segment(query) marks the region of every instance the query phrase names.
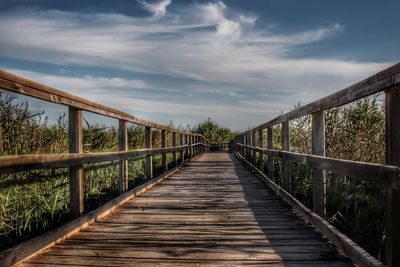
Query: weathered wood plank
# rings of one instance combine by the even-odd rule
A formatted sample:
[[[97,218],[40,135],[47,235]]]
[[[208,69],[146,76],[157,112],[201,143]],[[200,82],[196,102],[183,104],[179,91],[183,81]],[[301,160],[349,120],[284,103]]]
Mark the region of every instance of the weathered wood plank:
[[[69,168],[69,176],[70,198],[70,209],[72,217],[77,217],[83,214],[84,210],[84,204],[83,171],[83,165],[76,165]],[[70,107],[69,110],[69,153],[82,153],[83,149],[82,120],[82,111],[76,108]]]
[[[385,98],[386,118],[386,162],[391,165],[400,166],[400,86],[392,88],[386,92]],[[385,240],[386,253],[385,258],[387,266],[400,266],[400,255],[399,257],[400,248],[400,193],[399,189],[388,188],[387,191],[387,204],[386,217]]]
[[[313,168],[322,169],[353,178],[367,181],[390,188],[400,189],[400,168],[396,166],[378,164],[354,161],[330,158],[293,152],[273,150],[268,149],[254,148],[259,151],[275,157],[278,157],[309,166]],[[237,144],[240,146],[246,146],[242,144]]]
[[[85,214],[63,225],[37,237],[15,246],[9,249],[0,252],[0,266],[13,266],[32,257],[50,247],[56,243],[66,239],[76,234],[79,230],[84,228],[106,216],[119,206],[126,202],[132,198],[140,195],[174,173],[182,167],[183,163],[165,173],[135,188],[124,193],[96,209]]]
[[[178,263],[194,261],[199,265],[212,263],[212,266],[231,266],[235,262],[265,264],[269,262],[281,263],[306,262],[317,265],[327,261],[351,266],[349,262],[330,244],[308,224],[303,221],[269,189],[238,161],[226,153],[203,153],[197,159],[170,177],[163,183],[142,195],[121,205],[110,214],[66,240],[58,243],[45,252],[26,261],[23,266],[39,264],[99,265],[108,265],[114,258],[114,264],[122,265],[134,262],[140,264],[145,259],[155,265],[163,265],[167,261]]]
[[[274,176],[274,158],[272,155],[268,155],[268,175],[272,180]],[[267,130],[267,148],[271,150],[273,149],[273,127],[268,127]]]
[[[128,161],[126,160],[123,160],[119,161],[119,193],[121,194],[126,191],[128,190]],[[127,122],[122,120],[119,120],[119,151],[127,151],[128,149],[128,137],[127,126]]]
[[[188,146],[179,147],[174,148],[142,149],[121,152],[80,153],[62,154],[42,154],[30,155],[8,156],[0,157],[0,174],[21,171],[31,170],[35,169],[56,168],[72,166],[78,166],[84,164],[95,163],[107,161],[116,161],[139,158],[148,155],[153,155],[163,153],[163,152],[168,153],[181,150],[187,148]]]
[[[283,158],[282,172],[283,188],[290,193],[291,191],[291,180],[290,167],[290,163],[287,159]],[[281,133],[282,145],[282,151],[289,151],[290,145],[289,123],[289,121],[285,121],[283,122],[282,123]]]
[[[376,266],[383,267],[384,265],[359,246],[346,236],[309,209],[299,201],[272,181],[264,174],[239,155],[237,155],[240,159],[248,165],[273,191],[285,201],[299,212],[304,219],[311,223],[323,234],[351,259],[354,263],[360,266]]]
[[[161,148],[166,148],[167,146],[167,134],[166,130],[161,130]],[[168,169],[167,159],[167,155],[164,151],[164,153],[162,153],[162,165],[163,171],[167,171]]]
[[[321,169],[313,168],[313,209],[321,218],[325,218],[326,214],[326,171]],[[324,114],[323,110],[312,114],[312,154],[315,155],[325,157],[325,125]]]
[[[152,179],[153,177],[153,167],[152,156],[150,155],[146,155],[145,164],[145,170],[146,178],[148,179]],[[145,146],[147,149],[151,149],[152,147],[152,128],[148,127],[146,127],[145,130]]]
[[[171,144],[173,148],[177,147],[177,139],[176,134],[177,133],[173,132],[172,133],[171,139],[172,138]],[[177,158],[177,153],[175,150],[172,154],[173,159],[172,160],[173,162],[173,166],[177,166],[178,163]]]

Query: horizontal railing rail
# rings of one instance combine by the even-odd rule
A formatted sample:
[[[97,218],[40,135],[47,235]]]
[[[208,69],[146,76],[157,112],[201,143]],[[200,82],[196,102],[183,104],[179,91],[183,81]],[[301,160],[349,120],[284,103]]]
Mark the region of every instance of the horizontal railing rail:
[[[258,152],[271,157],[277,157],[308,166],[313,168],[322,169],[352,178],[370,182],[385,187],[400,190],[400,168],[396,166],[385,165],[379,164],[362,162],[332,158],[300,153],[278,150],[267,149],[258,147],[254,147],[242,144],[237,144],[238,146],[250,149],[250,150]]]
[[[89,164],[109,161],[132,160],[146,156],[167,153],[177,152],[186,149],[201,146],[210,147],[201,143],[196,143],[196,144],[173,147],[150,149],[142,149],[119,152],[108,152],[86,153],[78,153],[72,154],[68,153],[58,154],[44,154],[28,155],[8,156],[0,157],[0,174],[4,174],[8,173],[38,169],[57,168],[72,166],[78,166],[84,164]]]
[[[83,110],[120,120],[139,125],[152,128],[159,129],[182,134],[189,134],[193,136],[200,136],[202,135],[192,133],[171,127],[171,126],[161,124],[146,120],[140,118],[118,110],[85,99],[65,92],[24,78],[8,72],[0,70],[0,88],[17,93],[57,104],[61,104],[66,106],[75,108],[79,110]]]
[[[73,217],[77,217],[83,214],[84,210],[83,165],[88,164],[109,161],[119,161],[119,190],[121,194],[128,190],[128,160],[145,157],[145,174],[148,179],[153,178],[153,155],[161,154],[162,169],[164,173],[168,170],[167,153],[172,153],[172,166],[178,166],[178,153],[181,162],[209,149],[211,144],[204,136],[142,119],[120,111],[35,82],[4,71],[0,70],[0,89],[47,101],[53,103],[68,106],[68,125],[69,153],[57,154],[22,155],[0,157],[0,174],[39,169],[69,167],[70,209]],[[119,152],[107,152],[83,153],[83,142],[82,111],[87,111],[119,120],[118,132],[119,146]],[[128,123],[144,126],[145,140],[145,149],[128,150]],[[153,129],[161,130],[161,148],[152,148]],[[171,146],[167,147],[168,134],[170,134]]]
[[[329,232],[328,228],[333,227],[324,221],[326,214],[326,170],[338,174],[383,186],[387,192],[387,199],[385,235],[385,257],[387,266],[400,266],[400,259],[396,252],[400,251],[400,191],[400,80],[400,63],[399,63],[345,89],[284,114],[236,136],[231,145],[238,156],[264,177],[270,186],[296,208],[301,209],[303,213],[308,210],[297,204],[297,200],[291,195],[291,185],[290,162],[306,165],[312,168],[313,211],[312,220],[317,228],[324,233]],[[386,164],[377,164],[325,157],[325,127],[324,110],[339,107],[380,92],[385,92],[386,138]],[[290,134],[289,125],[290,121],[307,115],[311,115],[312,154],[290,152]],[[331,241],[338,247],[347,253],[353,261],[361,266],[378,266],[383,265],[341,233]],[[271,180],[274,176],[274,158],[282,158],[282,188]],[[281,127],[281,150],[274,150],[273,137],[273,127],[278,125]],[[267,140],[267,148],[264,147],[264,140],[265,136]],[[262,169],[266,165],[267,174]],[[314,215],[320,219],[315,220]]]

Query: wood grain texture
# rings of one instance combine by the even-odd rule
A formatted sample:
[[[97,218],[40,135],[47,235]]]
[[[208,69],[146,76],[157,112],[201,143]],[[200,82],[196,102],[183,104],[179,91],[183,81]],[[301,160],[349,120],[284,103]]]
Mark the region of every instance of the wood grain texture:
[[[392,88],[386,92],[385,98],[386,118],[386,162],[391,165],[400,166],[400,86]],[[385,254],[386,265],[395,267],[400,266],[400,255],[399,257],[400,248],[400,193],[399,189],[388,188],[387,193],[387,201],[385,237],[386,256]]]
[[[71,237],[51,247],[43,253],[24,262],[19,266],[49,266],[53,265],[80,266],[245,266],[308,266],[352,266],[351,262],[307,223],[297,216],[290,207],[280,199],[231,154],[214,152],[201,154],[197,159],[186,164],[181,170],[137,198],[127,201],[105,217]]]
[[[286,191],[271,180],[268,177],[240,155],[237,155],[240,159],[254,171],[262,181],[264,181],[275,194],[279,196],[288,204],[296,210],[305,220],[309,222],[341,250],[358,266],[365,267],[375,266],[378,267],[384,267],[384,265],[378,260],[372,256],[348,237],[339,231],[332,225],[327,222],[322,218],[308,208]]]
[[[352,178],[366,181],[389,188],[400,190],[400,168],[396,166],[362,162],[347,160],[331,158],[313,155],[294,152],[284,151],[247,146],[243,144],[237,144],[238,146],[247,148],[248,149],[253,149],[262,153],[268,154],[268,157],[278,157],[309,166],[313,168],[322,169],[343,175]]]
[[[313,171],[313,209],[320,217],[325,218],[326,214],[326,171],[322,169],[314,168]],[[312,154],[315,155],[325,157],[325,128],[324,111],[320,111],[312,114]]]
[[[70,166],[69,171],[69,178],[70,200],[70,209],[72,217],[77,217],[83,214],[84,210],[84,199],[83,176],[83,168],[82,164],[80,165]],[[78,153],[78,154],[83,152],[83,145],[82,122],[82,111],[71,106],[69,109],[69,153]]]
[[[121,194],[126,191],[128,190],[128,161],[126,160],[120,160],[119,163],[119,193]],[[119,151],[127,151],[128,149],[128,139],[127,122],[122,120],[119,120]]]
[[[145,170],[146,178],[149,179],[153,178],[153,165],[152,156],[150,155],[146,155],[145,164]],[[153,138],[152,132],[152,128],[150,127],[145,127],[145,146],[147,149],[151,149],[152,147],[152,136]]]

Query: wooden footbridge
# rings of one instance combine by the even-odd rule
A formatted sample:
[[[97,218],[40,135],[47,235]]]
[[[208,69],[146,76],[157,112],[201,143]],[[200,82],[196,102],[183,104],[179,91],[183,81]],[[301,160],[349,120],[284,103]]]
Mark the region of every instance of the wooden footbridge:
[[[68,106],[69,110],[69,153],[10,156],[0,157],[0,170],[2,174],[37,169],[69,167],[70,210],[75,219],[59,227],[0,253],[0,266],[246,266],[385,266],[324,220],[326,205],[326,183],[325,172],[329,171],[382,186],[387,189],[387,203],[385,236],[386,266],[400,266],[400,64],[397,64],[339,92],[283,115],[237,136],[230,146],[230,151],[209,151],[213,145],[202,136],[144,120],[8,73],[0,70],[0,88],[17,93]],[[324,128],[324,110],[344,105],[364,97],[385,91],[387,165],[350,161],[325,157]],[[84,207],[83,165],[106,161],[119,161],[119,196],[93,211],[85,212]],[[119,152],[83,153],[82,144],[82,110],[119,119]],[[309,209],[291,195],[290,161],[313,167],[313,210]],[[289,121],[308,114],[312,114],[312,155],[290,152],[289,131]],[[147,182],[134,188],[128,188],[128,160],[145,157]],[[145,149],[127,150],[127,123],[145,126]],[[275,158],[282,158],[283,187],[278,186],[268,177],[273,177]],[[281,125],[282,150],[273,150],[272,133],[275,125]],[[162,154],[163,174],[153,177],[152,155]],[[152,148],[152,129],[161,129],[161,148]],[[168,168],[167,153],[172,155],[173,168]],[[266,137],[267,147],[262,146]],[[167,146],[169,136],[172,143]]]

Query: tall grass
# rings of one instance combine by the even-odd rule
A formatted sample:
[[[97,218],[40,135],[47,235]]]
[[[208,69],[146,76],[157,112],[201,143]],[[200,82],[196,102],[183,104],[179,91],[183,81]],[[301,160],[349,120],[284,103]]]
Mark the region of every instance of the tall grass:
[[[22,241],[30,238],[69,220],[69,201],[68,168],[37,170],[0,175],[0,251]],[[56,122],[50,126],[45,112],[35,113],[31,112],[27,101],[21,101],[4,93],[0,93],[0,156],[13,155],[48,153],[68,153],[68,128],[65,114],[60,114]],[[118,192],[118,175],[119,171],[118,162],[105,162],[96,164],[83,165],[84,172],[85,212],[92,210],[116,196]],[[116,128],[97,124],[92,124],[84,118],[83,139],[84,152],[93,152],[118,151],[118,133]],[[129,168],[128,184],[130,189],[145,181],[143,159],[128,160]],[[144,130],[142,126],[128,125],[128,149],[144,148]],[[154,146],[159,146],[157,133],[154,133]]]

